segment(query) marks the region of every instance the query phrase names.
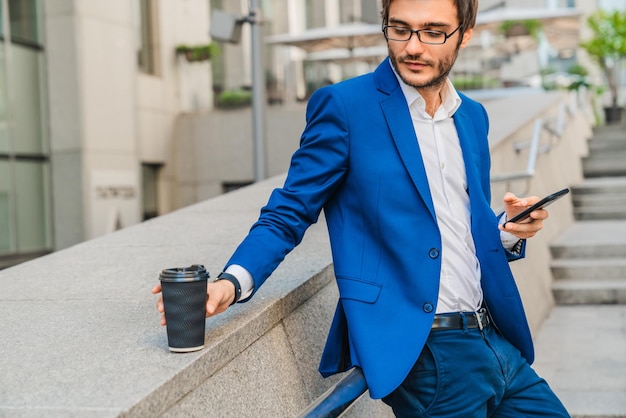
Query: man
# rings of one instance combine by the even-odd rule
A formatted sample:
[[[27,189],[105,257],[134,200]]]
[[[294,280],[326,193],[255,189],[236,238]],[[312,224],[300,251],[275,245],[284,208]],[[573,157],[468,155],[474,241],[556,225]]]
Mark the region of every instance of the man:
[[[260,216],[215,283],[208,285],[207,316],[224,311],[230,304],[251,297],[283,259],[300,242],[308,226],[325,210],[340,298],[319,368],[324,377],[354,367],[362,368],[371,396],[389,404],[397,416],[487,417],[568,416],[560,401],[530,367],[534,355],[530,332],[508,261],[524,257],[525,239],[537,234],[548,215],[544,209],[533,212],[529,222],[502,226],[504,221],[539,199],[535,197],[519,199],[509,192],[504,197],[505,213],[499,220],[490,208],[488,121],[483,106],[456,92],[447,77],[460,49],[468,44],[475,21],[477,0],[383,0],[383,31],[388,43],[389,57],[373,73],[317,90],[308,103],[306,126],[283,188],[274,191]],[[156,308],[163,313],[161,299]]]

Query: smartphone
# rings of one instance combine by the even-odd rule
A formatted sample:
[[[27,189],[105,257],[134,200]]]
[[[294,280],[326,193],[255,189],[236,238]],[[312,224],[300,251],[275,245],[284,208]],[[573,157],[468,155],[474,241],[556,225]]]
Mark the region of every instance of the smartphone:
[[[522,221],[526,219],[530,216],[530,213],[536,210],[541,209],[547,206],[569,193],[569,188],[565,188],[560,190],[545,197],[539,201],[535,204],[529,207],[517,215],[510,219],[505,223],[513,222],[513,223]]]

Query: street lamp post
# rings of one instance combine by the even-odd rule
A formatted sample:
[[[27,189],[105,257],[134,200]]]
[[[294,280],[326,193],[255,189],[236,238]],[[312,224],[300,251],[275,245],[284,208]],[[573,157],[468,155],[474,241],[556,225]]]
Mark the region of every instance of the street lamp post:
[[[260,9],[259,0],[250,0],[249,13],[247,21],[251,24],[251,56],[253,99],[252,97],[253,129],[254,157],[255,165],[255,181],[259,181],[265,178],[266,174],[265,161],[264,125],[265,119],[264,111],[266,102],[265,95],[264,71],[263,58],[262,23]]]

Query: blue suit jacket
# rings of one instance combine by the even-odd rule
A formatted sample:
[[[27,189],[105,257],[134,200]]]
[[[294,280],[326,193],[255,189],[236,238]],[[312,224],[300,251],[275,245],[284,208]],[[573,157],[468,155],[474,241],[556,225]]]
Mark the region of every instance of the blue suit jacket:
[[[308,226],[317,221],[321,209],[325,211],[340,298],[320,365],[320,372],[325,376],[357,366],[362,367],[372,398],[379,398],[387,395],[402,382],[417,359],[428,336],[436,309],[441,263],[441,240],[425,170],[406,101],[389,63],[386,59],[375,72],[320,89],[311,97],[307,110],[307,124],[301,139],[301,146],[295,153],[283,188],[275,190],[255,223],[228,263],[241,265],[251,273],[257,290],[283,259],[301,240]],[[484,107],[462,95],[462,104],[454,116],[466,167],[473,235],[481,269],[484,298],[495,323],[505,337],[519,349],[530,363],[533,359],[532,341],[520,297],[508,264],[515,257],[502,248],[496,217],[490,207],[490,160],[487,136],[488,120]]]

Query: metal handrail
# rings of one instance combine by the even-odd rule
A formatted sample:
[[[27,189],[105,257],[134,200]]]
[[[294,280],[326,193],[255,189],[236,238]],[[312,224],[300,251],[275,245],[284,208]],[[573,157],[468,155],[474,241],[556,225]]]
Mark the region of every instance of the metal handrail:
[[[534,176],[537,160],[539,154],[549,152],[554,146],[554,139],[561,140],[566,124],[566,114],[573,117],[574,113],[571,103],[566,105],[562,103],[559,107],[556,117],[545,121],[540,117],[535,120],[532,137],[529,142],[521,143],[514,143],[513,146],[516,153],[528,148],[529,150],[525,171],[491,175],[491,183],[499,183],[506,182],[509,189],[511,181],[522,180],[526,180],[526,189],[522,194],[528,193],[530,179]],[[541,137],[543,130],[551,134],[550,143],[540,146]]]
[[[492,175],[491,180],[493,182],[502,182],[528,178],[534,175],[537,158],[539,151],[539,142],[541,138],[541,132],[544,127],[543,120],[539,118],[535,120],[535,121],[532,139],[529,143],[514,143],[514,150],[518,153],[525,148],[529,148],[528,160],[525,171],[509,173],[506,174]]]
[[[297,418],[334,418],[338,417],[344,412],[361,396],[367,391],[367,384],[360,368],[355,367],[326,392],[319,397],[305,410]]]

